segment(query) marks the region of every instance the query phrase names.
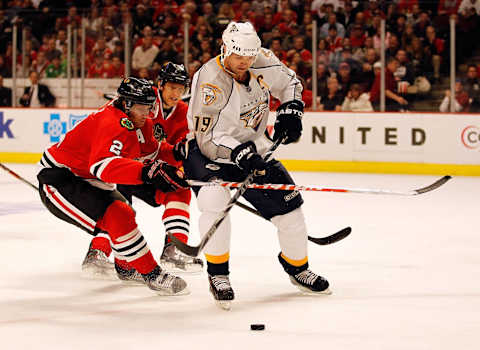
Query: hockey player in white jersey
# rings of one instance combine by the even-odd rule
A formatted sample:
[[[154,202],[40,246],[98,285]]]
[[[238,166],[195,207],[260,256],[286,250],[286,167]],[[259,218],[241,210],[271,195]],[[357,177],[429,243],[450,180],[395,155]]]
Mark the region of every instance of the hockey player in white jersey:
[[[282,64],[272,52],[261,47],[261,42],[251,23],[231,22],[222,34],[223,43],[221,54],[204,64],[194,76],[192,86],[192,96],[187,115],[190,133],[189,151],[184,166],[188,178],[205,181],[216,179],[228,181],[243,181],[249,173],[255,172],[255,183],[282,183],[293,184],[293,180],[280,162],[276,160],[265,162],[262,156],[272,143],[265,135],[269,111],[270,93],[282,102],[277,111],[277,117],[274,128],[274,140],[281,138],[285,144],[297,141],[301,135],[304,104],[301,100],[302,86],[295,73]],[[308,267],[307,246],[307,232],[301,207],[303,200],[298,191],[266,191],[249,189],[243,195],[262,215],[277,227],[281,250],[278,259],[294,285],[306,292],[330,294],[328,281],[312,272]],[[229,255],[231,227],[228,215],[205,247],[205,252],[210,290],[221,307],[228,308],[235,295],[229,280]],[[230,198],[229,190],[219,186],[194,187],[201,213],[199,225],[200,235],[205,234],[226,206]]]

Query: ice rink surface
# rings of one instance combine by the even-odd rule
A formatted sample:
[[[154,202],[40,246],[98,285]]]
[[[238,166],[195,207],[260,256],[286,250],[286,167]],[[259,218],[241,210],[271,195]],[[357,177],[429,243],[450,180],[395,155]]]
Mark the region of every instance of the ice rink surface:
[[[44,209],[35,191],[0,169],[0,331],[1,349],[180,349],[347,349],[351,350],[376,349],[478,349],[480,345],[480,178],[457,177],[433,192],[413,197],[355,194],[339,194],[304,192],[304,209],[310,236],[324,236],[350,225],[354,230],[347,239],[329,246],[316,246],[309,242],[309,259],[312,270],[324,276],[330,281],[333,294],[329,296],[304,296],[292,285],[277,260],[279,246],[273,225],[237,207],[232,209],[231,281],[237,296],[229,312],[216,307],[209,292],[206,272],[199,275],[184,275],[192,292],[189,296],[159,297],[144,286],[126,286],[117,281],[101,281],[81,278],[80,267],[91,238],[82,231],[57,219]],[[411,190],[431,183],[440,176],[343,174],[333,173],[293,173],[297,184],[311,185]],[[159,257],[163,243],[162,209],[153,209],[139,201],[134,203],[140,228],[147,239],[155,257]],[[32,165],[9,164],[11,168],[35,183],[36,168]],[[192,207],[193,244],[198,242],[197,220],[198,214],[194,199]],[[251,323],[264,323],[267,330],[254,332],[249,329]]]

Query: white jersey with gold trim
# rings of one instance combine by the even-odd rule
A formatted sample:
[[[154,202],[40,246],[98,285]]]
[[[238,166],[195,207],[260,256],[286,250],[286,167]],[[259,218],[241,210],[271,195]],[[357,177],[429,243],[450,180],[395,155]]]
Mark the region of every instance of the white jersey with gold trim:
[[[238,145],[248,141],[254,141],[259,153],[263,154],[270,145],[270,141],[264,136],[268,120],[270,93],[283,103],[295,100],[301,100],[302,86],[293,71],[288,68],[268,49],[261,48],[256,60],[249,70],[250,76],[248,83],[238,83],[224,68],[220,62],[220,55],[212,59],[202,66],[194,75],[192,85],[192,94],[187,115],[190,134],[189,138],[195,137],[202,153],[211,160],[223,163],[230,163],[230,153]]]

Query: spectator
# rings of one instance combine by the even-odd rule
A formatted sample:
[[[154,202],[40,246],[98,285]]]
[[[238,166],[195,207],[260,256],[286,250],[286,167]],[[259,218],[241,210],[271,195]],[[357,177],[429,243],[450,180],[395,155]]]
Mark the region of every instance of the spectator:
[[[454,112],[468,112],[470,103],[468,94],[463,90],[463,86],[461,80],[457,79],[455,83],[455,97]],[[441,112],[449,112],[450,110],[451,93],[450,89],[445,91],[445,96],[441,103],[439,108]]]
[[[90,36],[94,36],[99,34],[104,25],[104,19],[101,15],[98,7],[92,7],[89,15],[86,20],[86,26],[87,32]]]
[[[138,75],[138,78],[150,80],[151,78],[150,74],[147,68],[141,68],[138,72],[137,77]]]
[[[350,91],[350,87],[352,83],[351,69],[349,64],[346,62],[342,62],[339,66],[337,77],[339,88],[338,90],[342,96],[346,96],[349,91]]]
[[[24,92],[22,96],[19,101],[22,106],[27,107],[54,107],[56,99],[50,91],[48,86],[39,83],[38,73],[35,71],[31,71],[29,76],[30,82],[30,86],[25,87]]]
[[[50,64],[47,67],[45,73],[46,78],[65,78],[66,76],[66,66],[65,62],[61,62],[60,57],[56,56],[58,57],[54,57]]]
[[[111,52],[113,52],[115,47],[115,43],[120,40],[119,39],[119,38],[116,34],[113,27],[110,25],[109,25],[104,28],[104,38],[106,46],[110,49]]]
[[[341,109],[342,111],[361,112],[374,112],[368,93],[362,93],[362,87],[358,84],[352,84],[350,89],[342,105]]]
[[[343,42],[342,38],[337,35],[337,29],[335,26],[331,26],[328,30],[328,35],[325,39],[328,44],[328,48],[331,53],[337,52],[337,51],[341,50],[343,43]]]
[[[230,21],[232,21],[235,16],[235,14],[230,4],[225,2],[220,5],[218,13],[216,17],[215,24],[215,32],[216,32],[219,37],[220,35],[226,27]]]
[[[366,36],[362,26],[359,24],[355,24],[352,29],[352,31],[350,35],[350,43],[353,48],[363,47],[365,43]]]
[[[300,26],[299,26],[295,23],[293,23],[293,24],[289,26],[288,30],[282,33],[281,29],[280,31],[282,36],[283,34],[284,38],[282,42],[282,48],[287,51],[292,48],[295,44],[295,38],[299,36],[303,38],[305,43],[305,39],[300,33]]]
[[[468,66],[467,77],[464,83],[464,89],[470,98],[471,100],[470,108],[470,112],[476,113],[480,112],[480,82],[478,76],[477,67],[472,64]]]
[[[156,57],[160,50],[156,45],[153,45],[153,40],[152,36],[145,36],[142,45],[136,48],[135,49],[132,56],[132,65],[133,69],[138,70],[141,68],[151,68],[154,61]]]
[[[62,53],[61,51],[56,48],[56,42],[54,38],[50,38],[49,40],[48,38],[48,44],[47,48],[45,52],[46,57],[48,61],[52,61],[54,57],[60,57]]]
[[[312,61],[312,56],[311,52],[306,49],[305,48],[305,40],[303,36],[299,35],[294,38],[293,47],[292,49],[287,52],[287,59],[291,59],[292,58],[294,53],[299,53],[301,58],[305,64],[310,65],[311,65]]]
[[[413,85],[415,78],[413,67],[410,62],[406,51],[400,48],[395,56],[399,63],[399,66],[395,72],[394,75],[397,81],[401,82],[405,82],[409,85]]]
[[[178,53],[174,49],[172,43],[172,41],[167,39],[163,43],[161,49],[156,56],[154,60],[154,68],[155,70],[160,69],[161,66],[165,63],[169,61],[174,62],[178,62],[178,57],[177,59]]]
[[[56,42],[55,40],[56,49],[60,51],[63,51],[64,47],[67,46],[67,34],[65,29],[62,29],[58,31]]]
[[[6,87],[4,87],[3,82],[3,78],[0,74],[0,107],[12,107],[12,92],[10,88]]]
[[[32,63],[32,70],[36,71],[38,74],[41,79],[45,74],[46,68],[48,67],[49,63],[49,62],[46,58],[45,53],[41,51],[39,51],[36,56],[36,58]]]
[[[134,36],[140,36],[142,31],[145,26],[153,26],[152,20],[153,14],[150,13],[145,6],[145,5],[140,3],[136,7],[132,17],[133,28],[133,32]]]
[[[12,76],[11,67],[11,65],[8,65],[5,61],[4,57],[0,53],[0,74],[2,77],[9,78]]]
[[[469,10],[473,8],[474,9],[476,14],[479,15],[480,15],[480,0],[462,0],[462,1],[458,9],[458,13],[462,14]]]
[[[88,78],[107,78],[109,74],[107,67],[104,66],[104,57],[101,52],[97,52],[95,55],[94,59],[94,63],[89,67],[87,75]]]
[[[419,19],[417,21],[414,26],[414,30],[417,37],[424,38],[425,38],[426,34],[426,31],[427,27],[431,26],[431,22],[429,16],[427,12],[421,12]]]
[[[108,72],[108,78],[121,78],[125,77],[125,66],[120,57],[116,55],[112,55],[112,61],[111,68]]]
[[[426,29],[426,38],[424,41],[424,49],[426,53],[429,62],[433,67],[433,75],[434,83],[438,81],[440,77],[440,72],[442,57],[444,50],[444,41],[436,37],[436,33],[433,26],[428,26]]]
[[[328,22],[322,25],[320,29],[320,38],[325,38],[330,35],[329,34],[329,30],[332,26],[336,28],[338,37],[343,38],[345,37],[345,28],[342,24],[337,22],[337,18],[335,13],[331,13],[328,18]]]
[[[329,76],[329,72],[327,68],[327,65],[323,63],[319,63],[317,66],[317,90],[318,96],[323,96],[327,94],[328,90],[327,83]]]
[[[355,9],[351,0],[345,0],[344,2],[344,6],[343,11],[341,14],[338,19],[342,24],[345,28],[348,28],[353,24],[355,23],[356,17],[359,12],[358,12],[356,8]],[[350,33],[347,29],[347,35],[350,35]]]
[[[398,59],[391,57],[387,61],[387,69],[385,69],[385,95],[386,99],[385,103],[386,111],[405,111],[408,106],[408,101],[406,100],[397,93],[397,85],[395,80],[394,73],[397,69],[399,65]],[[381,74],[379,73],[375,75],[375,79],[370,92],[370,100],[372,104],[377,112],[379,110],[380,100],[380,86]]]
[[[341,108],[344,98],[339,91],[338,80],[334,77],[330,77],[327,81],[327,87],[328,91],[326,95],[321,96],[320,105],[320,110],[331,111],[341,111]]]
[[[92,56],[95,57],[96,57],[97,53],[102,54],[104,58],[108,56],[111,56],[112,52],[112,50],[106,45],[106,41],[104,37],[99,37],[92,50]]]

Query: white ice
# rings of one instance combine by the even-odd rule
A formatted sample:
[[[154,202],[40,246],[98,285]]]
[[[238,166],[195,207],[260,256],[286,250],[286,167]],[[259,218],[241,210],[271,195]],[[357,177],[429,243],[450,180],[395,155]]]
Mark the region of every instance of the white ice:
[[[304,209],[310,236],[323,236],[347,226],[354,228],[351,236],[331,246],[316,246],[309,242],[309,258],[311,269],[329,279],[333,293],[329,296],[304,296],[292,286],[277,260],[279,247],[274,227],[240,208],[232,209],[231,280],[237,296],[230,311],[223,311],[215,305],[209,292],[205,273],[194,276],[185,275],[192,293],[182,297],[159,297],[144,286],[126,286],[116,281],[89,280],[81,277],[80,266],[91,238],[84,232],[59,220],[43,208],[37,193],[31,188],[0,169],[0,349],[145,349],[332,349],[360,350],[365,349],[478,349],[480,345],[480,235],[479,224],[480,178],[456,177],[434,192],[412,197],[354,194],[304,193]],[[409,190],[432,183],[438,176],[344,174],[332,173],[293,173],[297,184]],[[134,203],[139,225],[157,258],[163,243],[162,209],[154,209],[139,201]],[[36,170],[33,165],[7,164],[33,183]],[[193,199],[192,214],[194,243],[198,242],[197,220],[198,212]],[[251,323],[264,323],[267,330],[254,332],[249,329]]]

